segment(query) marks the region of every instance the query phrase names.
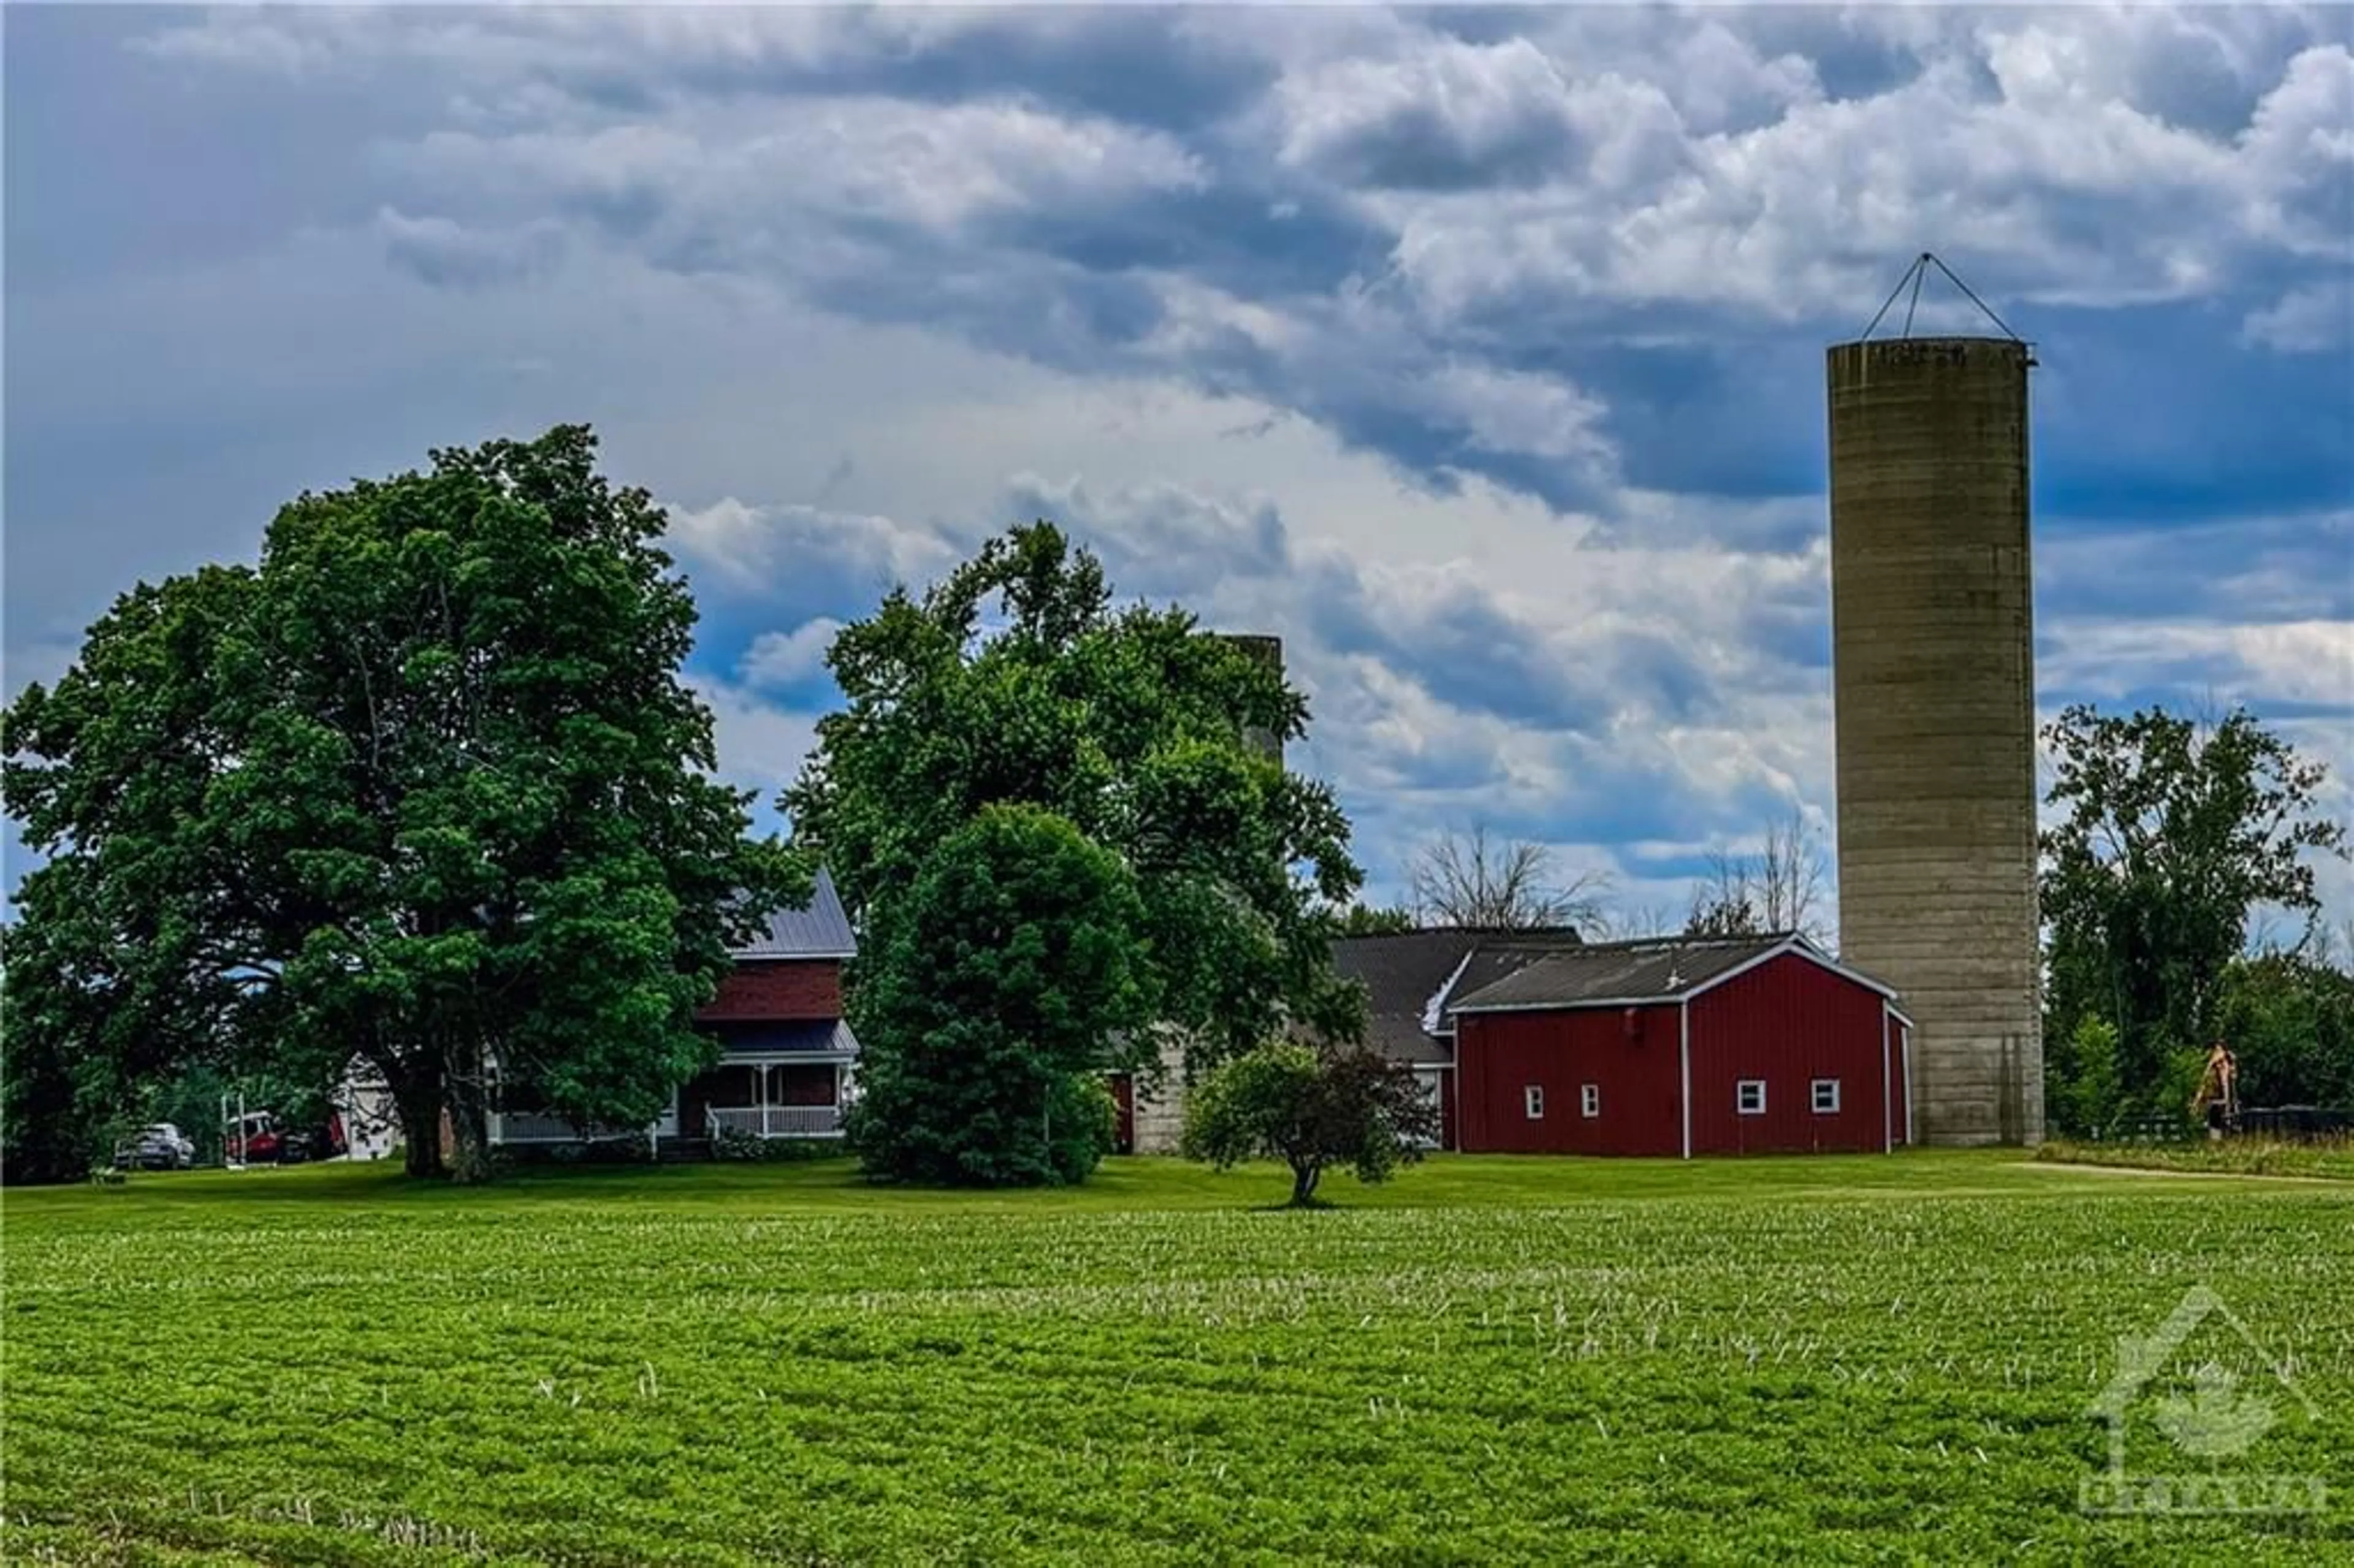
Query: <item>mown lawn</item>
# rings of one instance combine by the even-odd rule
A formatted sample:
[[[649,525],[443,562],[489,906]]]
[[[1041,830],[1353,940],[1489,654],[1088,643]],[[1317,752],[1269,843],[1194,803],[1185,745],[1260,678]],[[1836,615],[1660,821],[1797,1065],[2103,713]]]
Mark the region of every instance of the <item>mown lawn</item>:
[[[2354,1562],[2354,1185],[2081,1171],[1990,1152],[1691,1163],[1439,1159],[1374,1192],[1338,1177],[1330,1213],[1269,1212],[1280,1177],[1120,1160],[1084,1191],[981,1196],[870,1191],[841,1164],[553,1173],[484,1192],[410,1187],[381,1167],[144,1177],[124,1187],[5,1195],[5,1512],[0,1559],[25,1561],[739,1563]],[[2085,1405],[2112,1374],[2117,1336],[2148,1332],[2197,1285],[2218,1292],[2264,1353],[2290,1359],[2290,1393],[2217,1314],[2158,1381],[2129,1436],[2137,1472],[2303,1477],[2329,1489],[2322,1516],[2088,1518],[2077,1496],[2109,1452]],[[2242,1452],[2202,1458],[2177,1447],[2147,1412],[2208,1357],[2240,1372]]]

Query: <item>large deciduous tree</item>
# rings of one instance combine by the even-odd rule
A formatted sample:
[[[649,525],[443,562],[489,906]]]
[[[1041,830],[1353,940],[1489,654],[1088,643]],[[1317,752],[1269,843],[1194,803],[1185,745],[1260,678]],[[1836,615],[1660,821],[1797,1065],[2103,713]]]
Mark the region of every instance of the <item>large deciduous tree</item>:
[[[917,884],[935,851],[991,803],[1027,803],[1051,812],[1122,859],[1134,881],[1145,959],[1140,980],[1157,1022],[1175,1028],[1193,1065],[1204,1067],[1294,1022],[1346,1038],[1362,1029],[1362,992],[1332,976],[1326,947],[1331,921],[1362,882],[1347,847],[1347,825],[1329,789],[1251,749],[1246,731],[1292,740],[1305,733],[1306,704],[1275,669],[1200,626],[1185,610],[1137,604],[1117,609],[1098,561],[1044,522],[1009,529],[927,592],[895,589],[874,616],[844,628],[828,655],[847,707],[819,721],[817,750],[782,799],[799,844],[825,859],[864,938],[854,1015],[879,1046],[888,1028],[872,1009],[878,995],[931,985],[929,956],[900,940]],[[1106,1062],[1151,1071],[1153,1029],[1105,1041]]]
[[[2239,709],[2211,724],[2153,708],[2117,717],[2080,705],[2067,708],[2043,735],[2057,772],[2047,800],[2057,814],[2041,836],[2041,912],[2049,934],[2045,1038],[2055,1047],[2054,1075],[2064,1084],[2074,1068],[2067,1049],[2085,1018],[2102,1019],[2116,1029],[2118,1085],[2126,1095],[2147,1091],[2162,1076],[2169,1050],[2199,1047],[2213,1031],[2219,982],[2244,945],[2251,911],[2266,904],[2309,915],[2318,909],[2313,856],[2345,853],[2345,830],[2317,810],[2325,771]]]
[[[868,1039],[847,1134],[873,1176],[946,1185],[1025,1185],[1084,1181],[1111,1143],[1111,1101],[1097,1073],[1104,1041],[1149,1021],[1142,906],[1128,865],[1062,819],[1034,805],[991,805],[927,855],[862,993]]]
[[[657,545],[665,520],[643,491],[614,488],[596,472],[591,433],[561,426],[535,441],[433,452],[430,470],[297,498],[270,524],[257,567],[211,569],[126,595],[90,631],[77,664],[50,690],[30,687],[5,715],[7,806],[48,860],[18,895],[35,957],[23,1012],[69,1056],[96,1054],[123,1079],[203,1059],[245,1060],[303,1080],[332,1076],[355,1054],[381,1070],[399,1103],[410,1171],[438,1171],[446,1112],[461,1178],[483,1176],[490,1073],[508,1090],[583,1123],[643,1124],[710,1049],[690,1021],[727,968],[727,943],[802,884],[780,846],[747,838],[748,798],[715,780],[710,716],[679,677],[695,620],[691,595]]]

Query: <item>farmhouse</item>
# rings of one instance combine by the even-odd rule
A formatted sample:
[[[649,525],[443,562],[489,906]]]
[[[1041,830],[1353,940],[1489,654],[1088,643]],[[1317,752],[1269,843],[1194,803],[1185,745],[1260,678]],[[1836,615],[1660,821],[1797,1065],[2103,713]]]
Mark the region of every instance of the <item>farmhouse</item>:
[[[1477,989],[1454,986],[1439,1008],[1453,1045],[1457,1141],[1465,1150],[1673,1156],[1779,1151],[1884,1150],[1913,1140],[1907,1054],[1912,1025],[1887,986],[1840,964],[1799,935],[1684,938],[1596,945],[1551,956]]]
[[[839,1139],[842,1115],[854,1090],[858,1044],[843,1014],[842,965],[855,954],[855,939],[832,878],[821,868],[808,906],[777,911],[756,939],[733,949],[734,968],[711,1002],[695,1014],[699,1026],[717,1039],[722,1054],[715,1065],[679,1086],[667,1111],[643,1130],[663,1153],[691,1155],[707,1152],[712,1139],[732,1134],[761,1139]],[[580,1143],[582,1132],[560,1118],[507,1106],[492,1115],[491,1142],[517,1149]]]

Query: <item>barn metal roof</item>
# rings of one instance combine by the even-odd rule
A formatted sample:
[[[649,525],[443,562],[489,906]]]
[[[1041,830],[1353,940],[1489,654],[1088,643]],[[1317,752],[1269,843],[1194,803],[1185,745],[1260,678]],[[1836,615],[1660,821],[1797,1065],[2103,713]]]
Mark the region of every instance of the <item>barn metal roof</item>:
[[[1361,981],[1367,991],[1366,1046],[1396,1062],[1442,1065],[1453,1060],[1450,1047],[1440,1038],[1447,999],[1460,992],[1476,977],[1482,985],[1580,943],[1573,931],[1500,933],[1449,928],[1336,938],[1330,947],[1333,969],[1342,978]]]
[[[1462,990],[1448,1010],[1453,1012],[1542,1009],[1671,1001],[1686,997],[1752,963],[1787,948],[1820,962],[1829,961],[1790,932],[1754,937],[1659,938],[1595,945],[1546,957],[1478,990]]]
[[[731,948],[733,958],[750,959],[847,959],[855,955],[855,938],[840,897],[827,871],[821,866],[816,872],[811,897],[805,906],[771,912],[767,930],[749,942]]]

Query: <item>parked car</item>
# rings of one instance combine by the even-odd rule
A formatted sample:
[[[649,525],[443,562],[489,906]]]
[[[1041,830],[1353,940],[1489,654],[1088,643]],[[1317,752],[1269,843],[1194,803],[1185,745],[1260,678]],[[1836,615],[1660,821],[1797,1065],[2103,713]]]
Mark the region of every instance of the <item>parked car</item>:
[[[228,1128],[225,1145],[228,1159],[246,1164],[292,1164],[330,1158],[345,1150],[338,1118],[320,1127],[305,1127],[281,1123],[272,1112],[253,1110]]]
[[[175,1123],[148,1124],[117,1145],[113,1161],[116,1167],[152,1170],[187,1169],[193,1165],[196,1152],[194,1142],[184,1136]]]

